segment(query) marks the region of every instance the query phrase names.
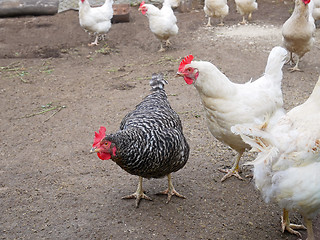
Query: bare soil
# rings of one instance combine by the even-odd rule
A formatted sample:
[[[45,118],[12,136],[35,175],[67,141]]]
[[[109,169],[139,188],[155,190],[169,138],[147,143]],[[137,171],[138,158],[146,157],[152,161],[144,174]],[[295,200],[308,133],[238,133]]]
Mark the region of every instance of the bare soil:
[[[180,33],[171,40],[172,46],[163,53],[157,53],[160,46],[158,41],[149,30],[147,18],[137,11],[136,7],[131,7],[130,22],[114,24],[104,41],[98,47],[88,47],[87,43],[93,40],[79,25],[77,12],[69,11],[52,16],[6,18],[0,19],[0,115],[1,123],[0,200],[0,239],[253,239],[297,239],[297,237],[280,231],[281,210],[277,205],[264,203],[250,179],[240,180],[232,178],[220,183],[222,175],[217,169],[232,166],[235,153],[231,149],[214,139],[208,131],[205,122],[204,113],[196,90],[175,75],[182,57],[192,53],[196,60],[209,60],[223,71],[232,81],[241,83],[257,78],[263,73],[269,52],[274,46],[281,45],[281,27],[293,10],[293,2],[259,0],[259,11],[253,13],[253,20],[248,26],[237,25],[243,19],[236,13],[234,2],[229,2],[230,10],[223,27],[204,27],[207,22],[202,9],[186,13],[176,13]],[[135,208],[134,200],[121,200],[122,196],[134,193],[139,178],[128,174],[111,161],[101,161],[94,155],[89,154],[94,135],[101,125],[105,125],[109,133],[116,131],[122,118],[149,93],[148,80],[154,72],[163,72],[169,82],[166,88],[172,107],[178,112],[183,123],[185,134],[191,146],[191,155],[185,167],[172,175],[175,188],[188,199],[174,198],[166,205],[166,197],[154,194],[166,188],[167,179],[144,180],[144,188],[153,201],[142,200],[139,208]],[[320,52],[318,42],[310,53],[306,54],[300,66],[305,71],[291,73],[284,67],[283,89],[285,108],[290,109],[306,100],[318,79]],[[291,213],[291,221],[301,223],[301,216],[297,213]],[[316,237],[320,239],[319,217],[314,223]],[[253,154],[246,153],[241,163],[253,159]],[[250,167],[243,167],[242,175],[250,174]],[[319,40],[319,29],[315,36]],[[301,231],[305,240],[306,232]]]

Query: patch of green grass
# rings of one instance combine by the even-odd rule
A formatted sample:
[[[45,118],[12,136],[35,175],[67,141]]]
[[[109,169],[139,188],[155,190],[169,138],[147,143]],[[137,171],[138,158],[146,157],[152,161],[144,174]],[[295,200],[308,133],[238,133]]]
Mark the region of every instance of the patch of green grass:
[[[94,51],[97,53],[100,53],[106,55],[110,54],[113,50],[112,50],[106,43],[103,47],[98,50]]]
[[[18,77],[22,82],[27,83],[27,82],[23,77],[29,74],[29,73],[25,68],[20,62],[14,62],[6,66],[0,67],[0,72],[7,73],[8,73],[10,77],[14,77],[14,78]]]

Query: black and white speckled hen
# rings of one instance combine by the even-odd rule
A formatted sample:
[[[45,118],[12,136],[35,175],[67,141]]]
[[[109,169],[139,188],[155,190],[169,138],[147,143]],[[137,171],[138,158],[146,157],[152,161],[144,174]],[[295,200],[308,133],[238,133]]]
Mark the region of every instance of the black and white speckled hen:
[[[152,93],[146,97],[134,110],[125,116],[120,125],[120,129],[115,134],[105,135],[106,130],[105,126],[100,128],[99,133],[95,132],[95,137],[91,152],[96,152],[99,158],[103,160],[111,159],[119,165],[123,169],[131,174],[140,176],[137,191],[133,194],[122,198],[135,198],[137,208],[141,198],[152,200],[143,192],[142,185],[142,178],[160,178],[166,176],[168,177],[168,189],[160,193],[169,195],[167,201],[168,203],[173,195],[184,198],[175,190],[171,181],[171,173],[179,170],[186,165],[189,155],[189,146],[183,134],[182,124],[178,115],[171,107],[168,100],[163,86],[168,82],[163,79],[163,74],[153,74],[150,83]]]

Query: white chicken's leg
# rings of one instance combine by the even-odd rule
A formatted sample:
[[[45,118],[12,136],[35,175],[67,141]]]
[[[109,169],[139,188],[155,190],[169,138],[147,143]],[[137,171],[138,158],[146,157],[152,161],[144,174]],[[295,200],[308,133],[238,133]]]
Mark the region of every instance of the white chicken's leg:
[[[291,51],[290,54],[288,55],[290,55],[289,59],[284,63],[287,64],[288,64],[288,62],[291,67],[294,63],[293,54]]]
[[[252,18],[252,13],[249,13],[248,18],[248,20],[251,20]]]
[[[220,19],[220,24],[219,22],[218,26],[224,26],[224,22],[222,21],[225,19],[221,18]]]
[[[175,190],[173,185],[172,182],[171,177],[171,173],[167,175],[168,179],[168,189],[167,189],[164,191],[156,194],[164,194],[168,195],[167,202],[165,203],[169,203],[169,200],[170,202],[172,196],[175,195],[178,197],[183,198],[184,198],[186,197],[180,194]]]
[[[139,182],[136,192],[130,195],[123,197],[121,198],[124,199],[131,199],[135,198],[136,200],[136,207],[140,206],[139,205],[140,200],[143,199],[149,200],[152,201],[152,199],[145,194],[144,194],[142,186],[142,182],[143,178],[139,176]]]
[[[160,49],[158,52],[164,52],[165,50],[165,48],[163,48],[163,44],[161,40],[161,44]]]
[[[221,183],[222,182],[228,178],[232,176],[234,176],[241,180],[243,180],[244,179],[240,176],[239,171],[239,163],[240,159],[243,154],[244,151],[240,151],[237,153],[236,160],[234,163],[233,167],[230,169],[219,169],[219,171],[226,173],[228,173],[221,179]]]
[[[298,57],[296,64],[293,68],[289,68],[290,72],[299,71],[303,71],[301,70],[300,70],[298,66],[300,58]]]
[[[99,35],[97,34],[94,42],[93,42],[87,45],[91,46],[98,45],[98,41]]]
[[[307,228],[307,240],[315,240],[315,237],[313,231],[312,221],[310,219],[304,218],[305,223]]]
[[[244,15],[243,14],[243,18],[242,22],[239,23],[241,24],[246,24],[247,22]]]
[[[289,233],[294,234],[301,238],[302,237],[300,233],[297,231],[294,230],[306,230],[306,227],[302,225],[291,224],[289,218],[289,214],[288,210],[284,209],[283,210],[283,216],[281,218],[282,231],[283,233],[286,229]]]
[[[209,27],[213,26],[211,24],[211,17],[208,17],[208,22],[206,26]]]

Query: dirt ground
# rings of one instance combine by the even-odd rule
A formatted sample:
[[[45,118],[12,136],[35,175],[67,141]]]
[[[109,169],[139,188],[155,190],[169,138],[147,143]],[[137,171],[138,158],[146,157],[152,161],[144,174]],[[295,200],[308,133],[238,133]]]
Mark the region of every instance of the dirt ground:
[[[224,27],[204,27],[207,21],[202,9],[186,13],[176,13],[180,33],[172,39],[172,45],[165,53],[158,53],[159,42],[149,30],[147,18],[137,11],[136,7],[131,7],[130,22],[114,24],[103,43],[96,47],[88,47],[87,43],[94,40],[79,27],[78,12],[70,11],[51,16],[8,18],[0,19],[0,115],[1,123],[0,200],[0,239],[7,239],[253,239],[297,239],[297,237],[280,231],[281,209],[274,204],[265,204],[249,179],[242,181],[232,178],[220,183],[223,174],[216,169],[231,166],[236,153],[212,137],[205,124],[204,113],[197,93],[193,86],[188,86],[182,78],[174,78],[181,58],[192,53],[196,60],[209,60],[223,71],[232,81],[241,83],[257,78],[263,73],[269,52],[273,47],[281,44],[281,27],[292,11],[293,2],[259,0],[259,9],[253,16],[253,21],[248,25],[240,26],[241,17],[236,13],[233,0],[229,2],[230,13],[226,18]],[[135,208],[134,200],[122,200],[121,197],[134,192],[138,183],[138,178],[128,174],[111,161],[101,161],[94,155],[89,154],[94,135],[101,125],[106,125],[108,133],[116,131],[122,118],[149,93],[148,80],[154,72],[163,72],[169,82],[166,89],[172,106],[180,115],[191,150],[190,158],[185,167],[173,175],[174,186],[188,199],[174,198],[166,205],[166,197],[154,194],[166,188],[167,179],[144,180],[144,188],[153,201],[142,200],[139,208]],[[285,108],[289,109],[305,101],[311,92],[320,74],[320,43],[316,43],[311,52],[306,54],[300,66],[305,71],[291,73],[284,67],[283,89]],[[316,237],[320,239],[319,217],[314,222]],[[301,223],[301,216],[297,213],[291,213],[292,222]],[[241,163],[253,159],[252,154],[246,153]],[[250,173],[250,167],[243,167],[242,176]],[[319,40],[319,28],[315,36]],[[304,240],[307,234],[302,231]],[[219,23],[215,18],[213,25]]]

